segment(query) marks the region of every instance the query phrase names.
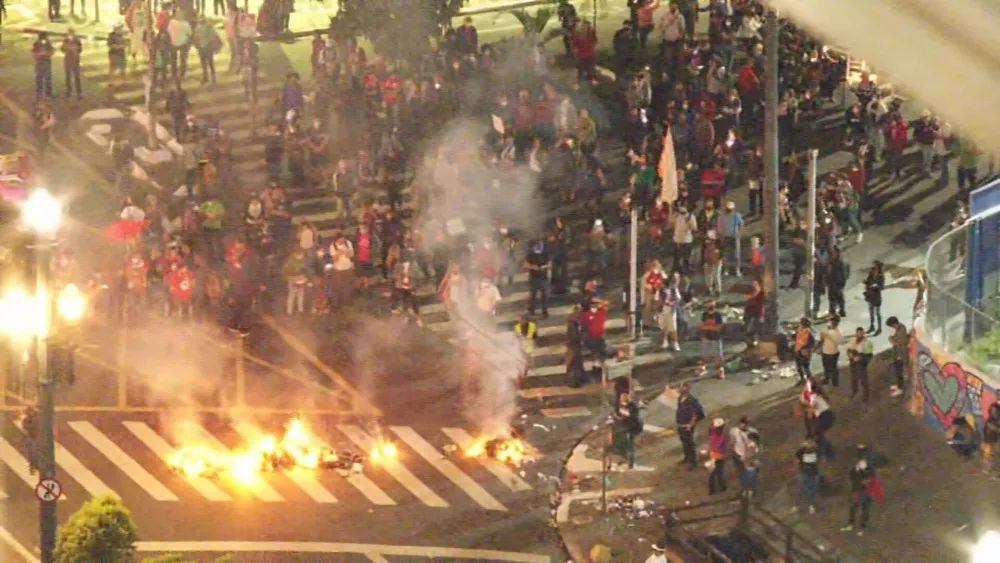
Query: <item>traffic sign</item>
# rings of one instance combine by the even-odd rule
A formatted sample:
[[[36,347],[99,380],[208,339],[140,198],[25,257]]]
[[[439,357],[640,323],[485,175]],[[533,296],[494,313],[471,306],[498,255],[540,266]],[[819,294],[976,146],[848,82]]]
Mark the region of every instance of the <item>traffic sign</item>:
[[[36,497],[43,502],[52,502],[58,500],[62,493],[62,486],[55,478],[43,478],[38,483],[35,488]]]

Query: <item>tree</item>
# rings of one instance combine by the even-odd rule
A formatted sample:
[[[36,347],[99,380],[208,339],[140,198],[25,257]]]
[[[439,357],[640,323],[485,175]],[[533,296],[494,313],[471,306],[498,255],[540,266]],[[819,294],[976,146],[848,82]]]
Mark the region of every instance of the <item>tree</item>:
[[[517,19],[522,26],[522,30],[526,38],[533,40],[541,35],[549,21],[555,14],[555,10],[548,8],[539,8],[533,15],[524,9],[518,9],[510,10],[509,13]]]
[[[106,495],[88,500],[60,529],[56,544],[55,559],[56,563],[77,563],[95,561],[114,563],[119,562],[132,562],[134,555],[134,546],[137,536],[137,528],[130,512],[117,497]]]
[[[414,60],[429,51],[431,38],[439,38],[459,13],[466,0],[340,0],[338,13],[331,21],[331,28],[335,33],[349,37],[363,36],[371,42],[378,54],[395,61]]]

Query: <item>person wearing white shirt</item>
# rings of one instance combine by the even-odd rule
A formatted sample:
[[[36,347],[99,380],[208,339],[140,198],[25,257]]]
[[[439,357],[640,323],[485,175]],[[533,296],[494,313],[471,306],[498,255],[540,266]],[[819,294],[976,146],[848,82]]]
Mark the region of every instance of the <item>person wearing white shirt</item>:
[[[840,352],[840,346],[843,340],[839,327],[840,318],[835,316],[830,319],[827,329],[820,334],[819,343],[818,345],[820,349],[824,376],[824,383],[830,384],[835,387],[839,387],[839,380],[838,363]]]
[[[501,296],[499,291],[495,284],[491,281],[487,279],[482,279],[476,294],[476,305],[478,310],[485,315],[491,318],[495,316],[496,305],[501,301]]]
[[[645,563],[668,563],[668,559],[665,553],[665,548],[657,544],[653,544],[651,547],[653,552],[645,561]]]
[[[684,15],[678,11],[677,6],[671,3],[667,12],[661,17],[660,24],[661,36],[662,40],[661,47],[661,53],[663,60],[667,61],[670,69],[673,69],[677,56],[680,51],[680,47],[685,36],[685,30],[686,24]]]
[[[745,468],[743,461],[747,454],[748,445],[751,441],[749,434],[749,417],[743,416],[740,420],[738,425],[732,427],[729,431],[729,442],[735,470],[737,475],[737,479],[742,479],[742,475]]]
[[[694,238],[694,232],[697,231],[697,222],[694,215],[689,212],[686,207],[681,207],[676,215],[674,219],[673,240],[675,249],[673,269],[682,271],[686,273],[690,271],[690,258],[691,248]]]

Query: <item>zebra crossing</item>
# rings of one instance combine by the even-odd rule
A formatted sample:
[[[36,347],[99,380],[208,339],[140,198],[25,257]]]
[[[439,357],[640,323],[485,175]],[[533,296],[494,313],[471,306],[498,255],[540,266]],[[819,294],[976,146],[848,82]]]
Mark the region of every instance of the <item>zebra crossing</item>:
[[[369,461],[361,474],[297,468],[260,473],[259,478],[246,483],[227,477],[190,476],[171,468],[170,460],[179,446],[152,421],[133,419],[103,419],[97,420],[78,419],[59,422],[57,428],[56,451],[57,474],[63,485],[62,501],[81,502],[90,496],[113,495],[128,502],[152,502],[176,505],[195,502],[222,503],[314,503],[335,509],[340,506],[404,507],[415,503],[428,508],[446,509],[471,503],[487,511],[507,512],[505,501],[513,495],[532,491],[534,486],[513,467],[494,460],[444,454],[446,446],[468,447],[475,439],[464,428],[444,427],[423,433],[410,426],[389,426],[378,440],[390,440],[399,451],[396,460],[379,462]],[[32,494],[39,477],[30,471],[24,437],[17,425],[8,425],[0,434],[0,499]],[[194,423],[184,425],[187,438],[218,452],[228,451],[230,443],[261,437],[263,431],[253,423],[244,422],[213,429]],[[326,439],[369,452],[377,440],[366,429],[348,423],[325,427]],[[322,438],[314,445],[329,447]]]

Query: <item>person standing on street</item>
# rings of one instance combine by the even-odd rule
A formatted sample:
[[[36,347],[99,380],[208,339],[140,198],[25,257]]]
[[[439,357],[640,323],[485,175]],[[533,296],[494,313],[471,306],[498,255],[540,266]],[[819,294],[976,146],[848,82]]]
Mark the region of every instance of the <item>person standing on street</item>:
[[[222,41],[214,27],[210,24],[204,16],[201,16],[194,31],[193,42],[197,50],[202,71],[202,84],[207,83],[210,79],[213,84],[216,82],[216,71],[214,61],[214,56],[222,48]]]
[[[849,267],[843,259],[839,248],[834,247],[831,252],[828,264],[825,272],[827,280],[828,300],[829,312],[830,316],[839,316],[842,318],[846,316],[846,306],[844,292],[850,273]]]
[[[819,345],[820,349],[824,375],[823,382],[831,385],[835,387],[839,387],[839,379],[838,362],[840,354],[840,345],[843,338],[839,329],[840,318],[834,315],[828,322],[827,329],[820,333],[820,341]]]
[[[855,397],[860,386],[862,393],[862,401],[868,403],[870,392],[868,373],[868,366],[873,356],[873,344],[867,337],[863,327],[857,327],[847,347],[850,371],[851,399]]]
[[[234,3],[231,3],[225,15],[224,22],[224,32],[226,37],[226,41],[230,52],[230,64],[228,70],[230,74],[238,73],[242,65],[241,57],[243,53],[242,45],[239,39],[239,24],[241,15],[240,10]]]
[[[612,425],[611,429],[612,435],[611,451],[625,460],[629,469],[633,469],[635,465],[635,438],[641,433],[643,425],[639,415],[639,407],[630,397],[630,393],[626,392],[620,393],[616,408],[612,415]]]
[[[802,504],[806,505],[810,514],[815,514],[820,479],[819,470],[819,455],[813,438],[807,437],[800,446],[795,455],[799,466],[798,481],[798,493],[793,511],[797,512]]]
[[[810,320],[806,318],[802,318],[795,332],[794,339],[794,351],[796,368],[799,378],[797,385],[803,385],[811,376],[811,363],[812,351],[815,346],[815,338],[811,330],[811,324]]]
[[[893,369],[897,383],[890,387],[890,393],[892,397],[902,397],[905,392],[905,371],[906,359],[909,347],[909,335],[905,326],[899,321],[897,317],[893,316],[886,320],[886,325],[894,331],[890,336],[890,343],[892,347]]]
[[[35,88],[36,99],[48,98],[52,98],[52,75],[51,60],[54,53],[54,48],[48,38],[48,34],[44,32],[40,32],[32,47],[31,52],[34,62]]]
[[[678,429],[678,433],[683,449],[683,457],[678,465],[687,465],[690,471],[697,467],[697,455],[694,440],[694,432],[698,422],[705,418],[705,412],[699,401],[691,394],[689,385],[684,383],[680,386],[675,419]]]
[[[530,287],[528,311],[530,315],[534,315],[536,308],[536,297],[540,299],[540,304],[542,312],[542,318],[548,318],[548,294],[549,272],[551,265],[551,259],[543,241],[539,239],[533,243],[531,249],[525,258],[525,266],[528,270]]]
[[[870,510],[873,500],[881,500],[883,495],[881,483],[869,458],[869,449],[863,445],[858,445],[858,459],[850,471],[849,475],[851,499],[848,524],[841,528],[841,532],[849,532],[854,530],[857,523],[857,536],[863,536],[870,516]]]
[[[881,335],[882,325],[881,309],[882,301],[882,293],[885,284],[885,280],[883,270],[883,262],[876,260],[873,264],[864,281],[864,298],[868,305],[870,322],[869,327],[867,332],[876,336]]]
[[[81,68],[80,63],[82,48],[82,43],[72,28],[69,28],[60,49],[64,55],[64,69],[66,93],[67,98],[72,96],[75,88],[76,97],[82,100],[81,77]]]
[[[566,342],[565,363],[570,387],[577,388],[583,386],[586,382],[586,377],[583,366],[583,356],[586,335],[585,328],[580,319],[581,312],[579,306],[574,306],[573,310],[567,318],[566,331]]]
[[[179,84],[168,94],[165,104],[166,113],[172,117],[174,126],[174,134],[177,139],[183,140],[185,131],[186,119],[187,113],[190,108],[190,103],[186,94]]]
[[[735,201],[728,201],[723,212],[717,216],[717,229],[722,241],[723,261],[723,274],[728,273],[737,277],[742,276],[742,265],[741,240],[744,224],[744,220],[742,216],[736,209]]]
[[[713,495],[717,492],[725,492],[727,488],[724,471],[726,461],[731,447],[726,421],[722,418],[715,418],[709,431],[708,442],[708,450],[712,469],[709,475],[708,485],[709,489],[709,495]]]
[[[192,42],[193,31],[191,25],[185,18],[183,12],[178,12],[170,20],[167,26],[167,31],[170,38],[171,50],[171,68],[173,79],[179,83],[183,81],[186,75],[188,57]]]
[[[1000,400],[992,404],[989,408],[983,424],[983,431],[982,450],[984,462],[984,473],[990,476],[994,479],[1000,478],[997,472],[1000,467]]]

